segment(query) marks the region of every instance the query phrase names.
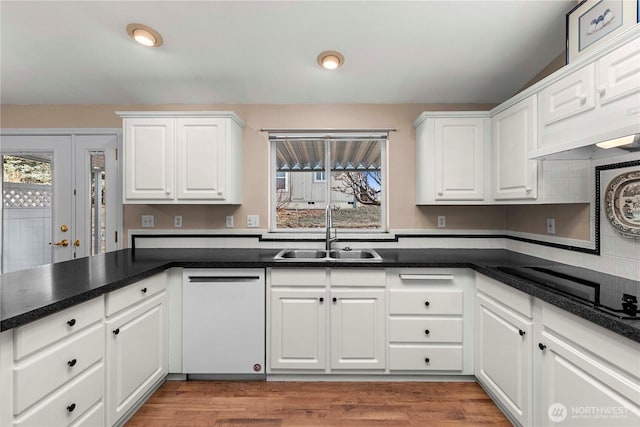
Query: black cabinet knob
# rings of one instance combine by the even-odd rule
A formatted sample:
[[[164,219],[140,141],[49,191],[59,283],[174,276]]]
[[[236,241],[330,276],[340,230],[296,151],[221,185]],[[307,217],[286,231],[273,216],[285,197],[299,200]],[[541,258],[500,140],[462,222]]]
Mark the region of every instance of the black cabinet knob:
[[[424,331],[425,335],[429,335],[430,333],[430,331],[431,330],[427,329]]]
[[[68,321],[67,320],[67,324],[71,327],[75,325],[76,323],[76,319],[73,318]]]
[[[333,297],[332,300],[332,302],[336,303],[337,302],[337,298],[335,297]]]
[[[520,329],[519,331],[519,335],[522,336],[523,336],[527,333],[526,332]]]
[[[143,294],[146,294],[147,290],[146,286],[145,288],[142,288],[141,291]]]
[[[547,347],[545,344],[541,343],[539,343],[538,346],[540,350],[544,351]]]
[[[324,302],[324,298],[322,297],[320,297],[319,300],[320,303],[323,303]]]
[[[74,359],[68,361],[67,363],[69,367],[72,367],[76,365],[77,361],[78,360],[74,358]]]
[[[120,331],[120,329],[118,328],[114,330],[113,329],[113,334],[116,335],[118,335]]]
[[[76,408],[76,404],[74,403],[70,404],[72,405],[67,406],[67,408],[66,408],[68,412],[73,412],[75,409]]]
[[[427,307],[431,306],[430,305],[430,302],[429,301],[425,301],[424,305]]]
[[[430,363],[430,358],[426,357],[425,359],[425,363],[428,363],[426,364]]]

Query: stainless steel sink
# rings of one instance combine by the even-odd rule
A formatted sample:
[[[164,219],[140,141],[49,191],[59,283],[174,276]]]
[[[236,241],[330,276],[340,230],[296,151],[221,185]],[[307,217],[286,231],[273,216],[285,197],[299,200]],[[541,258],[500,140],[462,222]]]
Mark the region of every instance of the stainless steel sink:
[[[338,262],[370,262],[381,261],[382,257],[374,250],[370,249],[348,249],[325,251],[327,250],[299,249],[282,249],[274,258],[274,260],[293,261],[320,262],[325,262],[329,261]]]
[[[329,252],[329,257],[333,259],[340,260],[347,260],[351,261],[358,260],[368,260],[373,261],[382,259],[379,254],[375,251],[370,249],[366,249],[348,250],[344,249],[342,250],[333,250]]]
[[[318,250],[296,249],[284,249],[277,254],[274,259],[288,259],[286,260],[297,259],[307,260],[312,259],[322,259],[326,257],[326,250]]]

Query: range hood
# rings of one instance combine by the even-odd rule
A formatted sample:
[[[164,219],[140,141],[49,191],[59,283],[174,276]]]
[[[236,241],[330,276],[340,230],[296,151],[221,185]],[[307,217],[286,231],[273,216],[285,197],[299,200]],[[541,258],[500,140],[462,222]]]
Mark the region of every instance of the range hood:
[[[640,134],[633,134],[628,136],[603,139],[595,139],[595,141],[576,141],[572,143],[560,144],[550,146],[531,151],[529,154],[529,159],[546,160],[576,160],[595,159],[620,155],[636,152],[640,154]]]

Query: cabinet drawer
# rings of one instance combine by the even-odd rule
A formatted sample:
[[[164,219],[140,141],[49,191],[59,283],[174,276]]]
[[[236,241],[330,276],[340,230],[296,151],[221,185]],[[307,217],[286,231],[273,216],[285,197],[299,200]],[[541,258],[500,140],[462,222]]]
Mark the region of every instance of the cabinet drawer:
[[[463,294],[461,290],[406,290],[394,289],[390,291],[390,302],[389,304],[390,314],[432,314],[436,315],[447,314],[462,314],[463,308]]]
[[[142,280],[124,288],[111,292],[106,295],[106,316],[110,316],[130,306],[149,298],[154,295],[166,289],[166,275],[162,273]]]
[[[39,406],[16,420],[15,425],[20,427],[33,426],[67,426],[83,417],[88,411],[92,410],[103,400],[104,376],[104,370],[103,363],[95,366],[58,391],[54,395],[47,399],[44,405]]]
[[[97,324],[87,329],[50,349],[45,349],[23,363],[18,363],[14,371],[14,385],[15,389],[14,413],[18,414],[36,402],[102,359],[104,352],[104,324]]]
[[[390,350],[390,370],[411,370],[434,371],[460,371],[463,367],[463,353],[461,345],[453,346],[431,346],[427,345],[421,346],[397,346],[391,345]]]
[[[390,321],[390,329],[389,333],[391,342],[431,342],[454,343],[461,343],[463,335],[463,322],[461,318],[450,319],[446,318],[426,318],[392,318]]]
[[[271,286],[320,286],[324,287],[326,284],[326,272],[324,268],[316,269],[307,269],[303,268],[297,269],[279,269],[273,268],[270,274]]]
[[[334,269],[336,268],[330,270],[330,280],[331,286],[356,286],[383,287],[386,283],[386,273],[384,269]]]
[[[104,313],[103,296],[99,297],[46,317],[39,320],[17,328],[14,331],[14,355],[16,361],[36,351],[101,320]]]

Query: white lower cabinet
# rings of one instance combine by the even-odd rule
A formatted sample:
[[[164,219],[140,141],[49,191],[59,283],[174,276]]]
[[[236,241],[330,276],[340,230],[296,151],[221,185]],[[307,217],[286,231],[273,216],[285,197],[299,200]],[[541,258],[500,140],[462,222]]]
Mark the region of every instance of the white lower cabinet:
[[[269,368],[274,369],[281,369],[324,370],[326,366],[326,310],[325,305],[326,293],[325,289],[272,289],[270,301],[270,329]]]
[[[636,426],[640,425],[640,345],[597,326],[588,323],[584,320],[545,303],[541,303],[542,323],[535,348],[539,361],[539,381],[536,396],[539,402],[535,425],[544,426]]]
[[[532,384],[532,352],[533,327],[532,320],[532,297],[484,276],[478,275],[476,282],[477,289],[475,311],[475,330],[476,350],[475,355],[476,377],[480,383],[507,415],[519,425],[533,425]]]
[[[107,425],[113,425],[124,417],[128,415],[157,384],[164,379],[168,371],[168,346],[166,316],[166,274],[160,274],[107,294],[107,337],[106,350],[107,366],[106,379]]]
[[[473,273],[469,270],[403,269],[390,269],[386,272],[389,296],[389,371],[393,374],[435,374],[448,375],[473,374],[473,330],[472,326],[473,300],[469,295],[473,288]]]
[[[565,311],[482,275],[476,277],[477,288],[476,303],[476,378],[515,425],[529,426],[640,426],[640,344],[623,337]]]
[[[104,298],[99,297],[28,324],[2,333],[1,343],[0,366],[2,385],[0,425],[31,426],[104,425],[104,401]]]
[[[350,269],[270,269],[269,278],[268,339],[269,347],[268,373],[342,373],[352,371],[382,372],[386,365],[385,336],[385,274],[383,269],[367,270],[360,274]]]
[[[384,328],[385,322],[385,289],[359,289],[355,290],[331,289],[331,308],[330,312],[331,324],[331,369],[385,369],[385,338]]]

